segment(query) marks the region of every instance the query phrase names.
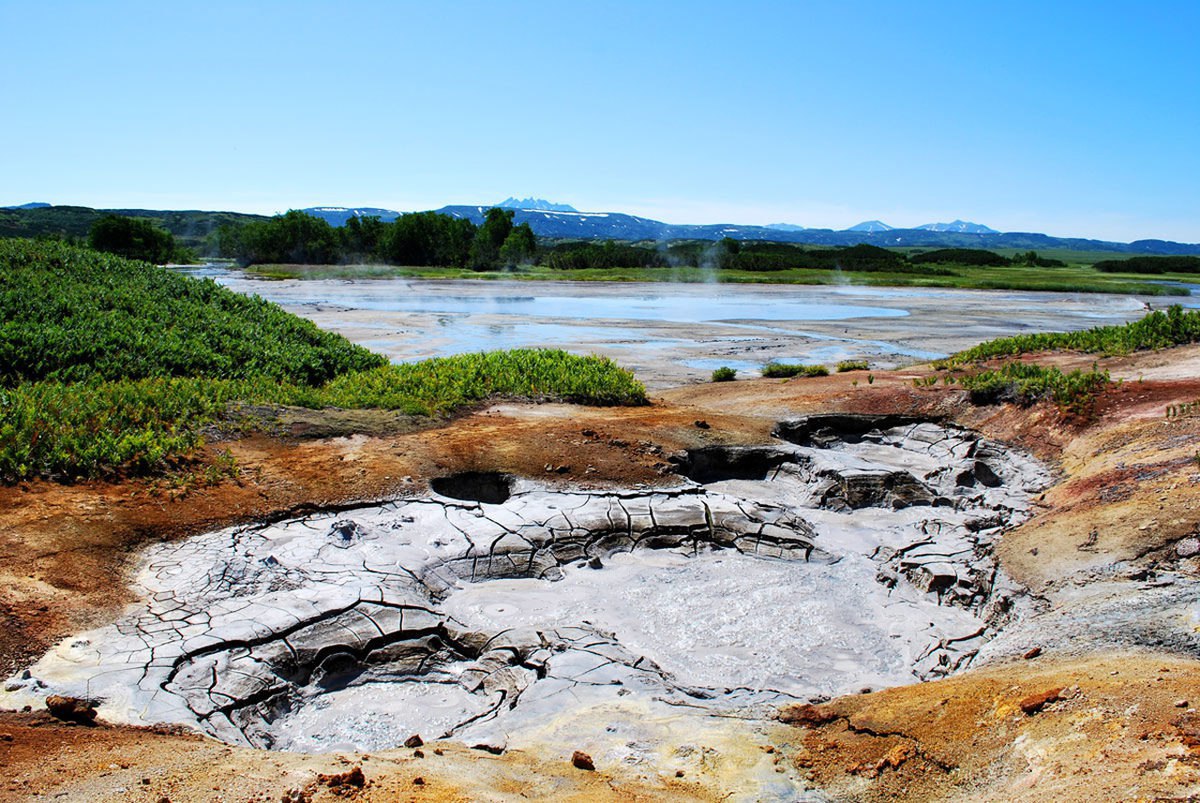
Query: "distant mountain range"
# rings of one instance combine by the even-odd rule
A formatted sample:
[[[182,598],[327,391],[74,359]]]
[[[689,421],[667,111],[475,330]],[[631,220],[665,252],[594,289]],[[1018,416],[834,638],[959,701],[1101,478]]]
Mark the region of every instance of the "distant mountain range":
[[[740,240],[757,240],[839,246],[867,243],[883,247],[972,248],[1010,248],[1036,250],[1059,249],[1120,252],[1135,254],[1200,255],[1200,245],[1148,239],[1125,243],[1079,238],[1054,237],[1046,234],[1017,232],[1001,233],[984,225],[957,220],[951,223],[934,223],[911,229],[893,228],[879,221],[868,221],[846,230],[806,228],[792,224],[775,224],[764,226],[724,224],[692,225],[669,224],[646,218],[615,212],[563,212],[517,209],[514,214],[514,223],[528,223],[538,236],[552,238],[605,239],[652,241],[685,239],[718,240],[727,237]],[[450,205],[435,211],[481,223],[488,206]]]
[[[517,199],[513,197],[509,197],[495,206],[514,209],[559,212],[579,212],[575,208],[567,204],[552,203],[543,199],[528,198],[524,199]]]
[[[729,224],[679,225],[617,212],[579,212],[568,205],[532,198],[522,199],[508,198],[501,204],[513,209],[515,223],[528,223],[536,235],[547,238],[644,241],[741,239],[835,246],[865,243],[885,247],[963,248],[1040,250],[1059,249],[1169,255],[1200,255],[1200,245],[1152,239],[1123,243],[1089,239],[1056,237],[1039,233],[999,232],[984,225],[957,220],[950,223],[933,223],[910,229],[894,228],[878,220],[864,222],[845,230],[811,228],[785,223],[762,226]],[[35,203],[0,208],[0,236],[33,237],[44,233],[86,237],[90,224],[107,212],[154,219],[190,246],[199,247],[222,224],[266,220],[264,216],[227,212],[169,211],[136,209],[106,210]],[[302,210],[340,227],[352,217],[376,216],[390,222],[402,213],[382,208],[320,206]],[[481,223],[489,206],[450,205],[435,211]]]
[[[377,217],[386,222],[394,221],[401,213],[396,211],[381,208],[363,207],[354,208],[328,206],[324,207],[310,207],[299,210],[312,216],[321,218],[334,226],[343,226],[351,217]]]
[[[956,220],[950,223],[935,223],[925,224],[915,228],[919,230],[938,232],[951,232],[977,234],[1000,234],[996,230],[980,224],[960,220]],[[893,230],[890,226],[885,230]]]

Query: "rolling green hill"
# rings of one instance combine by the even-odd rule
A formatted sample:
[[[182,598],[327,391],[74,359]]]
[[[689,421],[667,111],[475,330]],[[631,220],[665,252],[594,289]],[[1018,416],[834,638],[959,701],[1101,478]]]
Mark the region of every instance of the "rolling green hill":
[[[64,237],[70,239],[85,239],[93,223],[107,214],[117,214],[130,217],[151,219],[171,233],[180,245],[204,255],[216,255],[211,237],[220,226],[228,223],[239,224],[269,219],[263,216],[231,212],[189,211],[168,211],[137,209],[101,210],[77,206],[49,206],[29,209],[0,209],[0,237],[30,238],[45,237]]]

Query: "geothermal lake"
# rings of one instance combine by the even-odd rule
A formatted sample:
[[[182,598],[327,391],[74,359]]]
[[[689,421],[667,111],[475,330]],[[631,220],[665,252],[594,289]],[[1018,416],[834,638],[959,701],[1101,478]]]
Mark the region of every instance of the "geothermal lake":
[[[1024,332],[1070,330],[1134,320],[1146,314],[1146,306],[1197,305],[1200,297],[1148,298],[1119,295],[836,286],[377,279],[265,280],[215,265],[189,271],[235,290],[259,295],[399,362],[467,352],[525,347],[549,347],[608,356],[632,370],[653,389],[706,379],[719,365],[735,368],[743,375],[755,375],[767,360],[833,365],[844,359],[866,359],[879,370],[930,360],[989,339]]]

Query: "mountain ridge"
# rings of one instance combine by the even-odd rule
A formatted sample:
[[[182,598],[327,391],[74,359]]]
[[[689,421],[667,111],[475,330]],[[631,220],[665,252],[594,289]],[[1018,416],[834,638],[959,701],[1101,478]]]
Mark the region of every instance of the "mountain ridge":
[[[525,210],[560,212],[580,212],[576,208],[568,204],[555,203],[539,198],[531,198],[519,199],[510,196],[496,205],[498,207]]]
[[[1148,238],[1126,243],[1085,238],[1059,237],[1033,232],[984,233],[922,229],[861,230],[861,226],[884,223],[870,220],[846,230],[814,228],[717,224],[690,225],[672,224],[618,212],[564,212],[513,209],[515,223],[529,223],[536,236],[561,239],[655,241],[678,239],[718,240],[724,237],[811,245],[844,246],[862,244],[890,247],[961,248],[1040,250],[1058,249],[1156,255],[1200,255],[1200,245]],[[32,237],[42,235],[86,236],[90,225],[106,212],[154,219],[189,246],[198,248],[221,224],[266,220],[267,216],[243,213],[130,209],[104,209],[54,205],[34,208],[0,208],[0,236]],[[351,217],[373,214],[389,220],[402,213],[373,207],[315,206],[306,211],[339,226]],[[481,222],[490,205],[450,205],[434,211]]]

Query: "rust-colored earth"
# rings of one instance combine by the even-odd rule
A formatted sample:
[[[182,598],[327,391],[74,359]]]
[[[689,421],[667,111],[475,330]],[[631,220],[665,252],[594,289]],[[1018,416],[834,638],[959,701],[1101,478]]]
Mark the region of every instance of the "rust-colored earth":
[[[281,434],[252,436],[208,445],[190,477],[65,485],[42,481],[0,488],[0,673],[17,672],[62,637],[112,620],[130,599],[124,576],[136,551],[148,543],[308,509],[360,504],[424,491],[429,478],[462,470],[501,470],[567,488],[669,483],[669,452],[702,444],[765,443],[776,420],[807,412],[839,411],[937,414],[1033,452],[1059,469],[1059,480],[1041,497],[1039,514],[1003,537],[998,554],[1007,573],[1033,591],[1115,565],[1199,573],[1175,546],[1200,530],[1200,417],[1166,417],[1166,405],[1200,400],[1200,347],[1099,361],[1124,382],[1101,397],[1093,420],[1065,417],[1052,407],[973,406],[959,389],[912,385],[927,369],[857,375],[783,381],[766,379],[676,388],[642,409],[501,403],[450,420],[423,425],[387,414],[282,413]],[[785,712],[772,743],[751,746],[797,768],[835,800],[1185,800],[1200,792],[1200,660],[1148,648],[1054,653],[976,668],[943,681],[902,687]],[[558,759],[513,750],[498,756],[449,743],[361,756],[280,754],[234,748],[196,735],[125,727],[68,725],[40,712],[0,713],[0,799],[160,800],[713,800],[737,793],[737,779],[718,762],[699,777],[665,777],[645,768],[599,765],[592,772]],[[226,449],[237,459],[238,475],[208,486],[197,469]],[[1094,361],[1075,355],[1039,355],[1038,359],[1073,367]]]

